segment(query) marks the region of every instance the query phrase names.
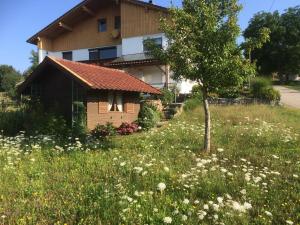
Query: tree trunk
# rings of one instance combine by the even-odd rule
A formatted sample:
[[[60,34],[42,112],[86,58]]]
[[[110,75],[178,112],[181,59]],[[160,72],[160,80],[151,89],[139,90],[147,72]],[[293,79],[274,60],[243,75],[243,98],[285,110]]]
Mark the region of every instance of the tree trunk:
[[[209,107],[207,92],[205,91],[203,91],[203,104],[205,115],[205,128],[204,145],[204,149],[206,152],[210,152],[210,141],[211,127],[211,123]]]

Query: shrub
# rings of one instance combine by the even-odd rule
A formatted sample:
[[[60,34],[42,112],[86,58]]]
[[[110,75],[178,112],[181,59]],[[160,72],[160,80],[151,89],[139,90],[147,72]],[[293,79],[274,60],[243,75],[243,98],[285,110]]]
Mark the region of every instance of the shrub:
[[[194,85],[192,88],[191,94],[191,98],[198,98],[200,100],[204,99],[203,98],[201,88],[199,85]]]
[[[162,95],[159,97],[162,102],[163,105],[165,106],[169,104],[173,103],[173,102],[175,98],[175,94],[173,92],[166,88],[165,88],[161,89],[161,91]]]
[[[15,135],[20,131],[24,131],[24,125],[23,127],[24,121],[24,113],[20,110],[16,110],[18,111],[4,111],[0,112],[0,131],[3,131],[3,134],[10,136],[14,136]]]
[[[258,78],[253,79],[251,83],[251,94],[256,98],[263,99],[263,94],[265,88],[271,87],[271,83],[268,79],[264,78],[260,78],[256,77]]]
[[[139,130],[139,126],[135,123],[122,123],[122,125],[117,129],[117,133],[121,135],[127,135],[137,132]]]
[[[143,104],[138,116],[138,123],[143,129],[148,130],[156,126],[160,119],[160,115],[158,111],[155,106],[147,104]]]
[[[72,133],[73,136],[77,137],[81,137],[85,136],[87,132],[86,121],[86,110],[85,106],[83,102],[74,102],[73,104],[75,109],[77,109],[75,114],[74,112],[73,122]]]
[[[251,92],[252,96],[256,98],[268,101],[279,101],[280,99],[280,93],[271,86],[271,81],[265,78],[256,78],[253,82],[252,80]]]
[[[272,87],[267,87],[262,90],[262,96],[264,100],[271,101],[271,102],[276,101],[280,101],[281,96],[280,95],[279,91],[276,90]]]
[[[202,104],[202,100],[199,98],[192,98],[188,99],[187,101],[185,101],[183,109],[186,111],[191,111],[193,110]]]
[[[236,98],[240,97],[241,93],[239,89],[240,88],[232,87],[230,88],[224,88],[219,90],[218,93],[219,97],[222,98]]]
[[[93,137],[97,138],[101,138],[109,136],[113,136],[117,134],[116,129],[113,125],[112,123],[108,123],[105,125],[99,125],[99,123],[91,133]]]

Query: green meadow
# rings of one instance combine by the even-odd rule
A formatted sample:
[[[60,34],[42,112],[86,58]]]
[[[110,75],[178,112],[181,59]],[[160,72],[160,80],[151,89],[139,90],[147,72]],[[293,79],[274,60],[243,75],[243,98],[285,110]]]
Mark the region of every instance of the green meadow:
[[[92,150],[79,141],[67,143],[57,143],[50,137],[41,136],[31,137],[21,134],[16,137],[0,137],[0,224],[100,224],[104,225],[111,224],[244,224],[300,224],[300,111],[270,106],[258,105],[254,106],[240,106],[212,107],[212,142],[213,150],[209,155],[201,152],[204,129],[202,108],[186,112],[159,128],[129,136],[120,136],[111,138],[109,147]]]

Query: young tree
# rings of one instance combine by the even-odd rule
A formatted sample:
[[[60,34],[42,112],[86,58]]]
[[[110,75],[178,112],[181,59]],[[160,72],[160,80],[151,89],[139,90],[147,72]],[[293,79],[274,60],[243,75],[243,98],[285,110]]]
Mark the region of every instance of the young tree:
[[[209,93],[216,92],[220,89],[236,87],[242,85],[249,74],[253,74],[254,67],[242,56],[242,52],[237,43],[237,38],[240,33],[240,29],[237,23],[238,17],[241,7],[236,0],[183,0],[183,8],[174,8],[170,9],[170,17],[163,19],[161,28],[168,39],[168,46],[165,50],[154,47],[154,43],[148,43],[149,47],[152,48],[152,54],[170,65],[176,80],[187,79],[195,81],[200,85],[203,96],[203,104],[205,115],[205,125],[204,150],[209,152],[211,148],[210,142],[211,126],[211,119],[208,99]]]

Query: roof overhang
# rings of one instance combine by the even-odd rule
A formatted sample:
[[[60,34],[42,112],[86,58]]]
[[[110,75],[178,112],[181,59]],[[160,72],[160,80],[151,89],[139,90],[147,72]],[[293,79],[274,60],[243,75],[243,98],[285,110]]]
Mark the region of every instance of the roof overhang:
[[[60,17],[54,21],[34,35],[27,40],[27,42],[33,44],[37,45],[40,37],[54,38],[65,32],[70,31],[74,25],[85,19],[90,17],[94,15],[94,10],[100,8],[98,7],[103,7],[114,2],[114,4],[118,4],[122,1],[122,2],[126,2],[145,7],[155,10],[159,10],[168,13],[168,8],[163,7],[149,3],[144,2],[137,0],[88,0],[84,0]]]
[[[43,62],[38,65],[38,66],[23,82],[18,84],[17,87],[17,92],[21,94],[32,82],[43,70],[47,69],[48,66],[52,66],[72,76],[73,77],[86,88],[93,88],[93,87],[90,83],[83,79],[77,74],[72,71],[61,64],[54,59],[50,57],[47,56],[43,61]]]
[[[140,92],[154,94],[161,94],[161,92],[157,89],[137,78],[132,75],[120,70],[108,68],[76,62],[61,59],[47,56],[43,61],[33,72],[33,73],[29,75],[25,81],[17,86],[17,92],[20,94],[24,92],[30,85],[34,81],[37,76],[41,75],[45,71],[51,66],[61,71],[66,75],[78,82],[84,87],[88,89],[95,90],[109,90],[135,92]]]

